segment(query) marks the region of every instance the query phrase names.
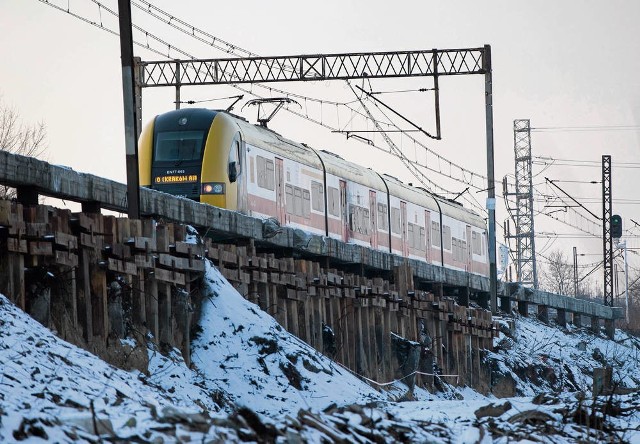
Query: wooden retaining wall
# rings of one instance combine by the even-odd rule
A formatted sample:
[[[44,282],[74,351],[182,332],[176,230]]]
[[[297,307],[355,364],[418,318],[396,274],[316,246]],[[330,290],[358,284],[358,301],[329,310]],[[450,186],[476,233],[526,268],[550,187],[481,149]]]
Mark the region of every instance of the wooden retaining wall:
[[[334,269],[323,268],[317,261],[289,258],[277,258],[271,253],[257,253],[253,243],[247,246],[218,245],[207,242],[206,254],[241,294],[270,314],[286,329],[312,346],[360,375],[381,383],[403,378],[410,385],[414,382],[430,388],[438,384],[438,378],[433,377],[434,372],[449,376],[440,378],[455,385],[470,385],[486,392],[490,387],[489,367],[482,363],[483,351],[492,349],[493,336],[498,333],[488,310],[458,306],[453,298],[413,289],[412,269],[407,265],[394,268],[393,283],[381,278],[368,278]]]
[[[194,245],[185,242],[185,226],[157,223],[151,220],[133,220],[94,213],[76,213],[43,205],[24,207],[20,204],[0,200],[0,291],[41,323],[56,330],[60,336],[106,358],[109,342],[134,332],[145,336],[149,331],[155,340],[181,349],[185,360],[189,362],[189,335],[193,310],[191,293],[204,268],[203,259],[195,254]]]
[[[43,205],[25,206],[14,202],[0,201],[0,291],[43,324],[56,330],[61,337],[84,347],[109,361],[109,343],[133,332],[143,335],[151,333],[155,342],[180,348],[188,365],[190,333],[205,257],[209,258],[242,295],[270,314],[288,331],[358,374],[381,383],[403,378],[410,385],[416,383],[433,389],[440,380],[432,374],[454,375],[440,378],[449,383],[472,386],[483,391],[489,391],[489,368],[482,363],[483,351],[491,349],[496,329],[487,310],[458,306],[453,298],[414,289],[412,269],[407,264],[395,267],[392,281],[381,278],[369,278],[323,266],[315,261],[283,257],[257,250],[252,240],[245,246],[212,243],[208,238],[203,246],[185,242],[187,230],[183,225],[115,217],[94,213],[76,213]]]

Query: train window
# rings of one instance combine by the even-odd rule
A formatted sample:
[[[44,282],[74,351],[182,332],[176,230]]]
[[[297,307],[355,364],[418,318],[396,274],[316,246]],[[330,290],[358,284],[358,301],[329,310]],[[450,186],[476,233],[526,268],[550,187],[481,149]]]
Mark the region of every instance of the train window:
[[[393,208],[392,206],[391,211],[391,228],[392,232],[397,234],[401,234],[400,221],[400,209],[398,208]]]
[[[415,242],[414,224],[410,223],[408,223],[408,242],[410,247],[413,248],[417,248],[416,241]]]
[[[230,182],[235,182],[242,171],[241,158],[240,154],[241,148],[241,142],[239,132],[235,137],[233,141],[229,152],[228,167],[228,174]]]
[[[302,190],[298,187],[294,187],[294,212],[296,216],[303,216],[302,194]]]
[[[363,234],[367,234],[367,236],[370,232],[370,210],[365,208],[362,208],[362,230]]]
[[[389,227],[388,226],[388,208],[386,204],[378,203],[377,208],[378,209],[377,214],[378,225],[379,229],[384,231],[388,231]]]
[[[286,211],[289,215],[294,213],[294,203],[293,188],[291,185],[287,184],[285,187],[285,201]]]
[[[412,223],[408,223],[407,227],[408,229],[408,242],[410,247],[416,249],[421,250],[425,250],[425,232],[424,228]]]
[[[274,191],[275,187],[274,172],[274,161],[270,159],[267,159],[261,156],[256,156],[257,160],[257,170],[258,186],[262,188]]]
[[[159,162],[174,161],[181,161],[200,160],[202,152],[204,131],[176,131],[174,132],[161,132],[157,134],[155,142],[154,160]]]
[[[439,248],[441,247],[440,225],[438,222],[432,221],[432,225],[431,229],[432,233],[432,245]]]
[[[314,211],[323,212],[324,210],[324,192],[322,184],[318,182],[312,181],[311,184],[311,201],[312,207]]]
[[[480,255],[482,251],[481,246],[481,239],[479,233],[473,232],[472,233],[472,248],[473,254]]]
[[[368,209],[355,205],[350,205],[349,210],[349,220],[350,228],[352,231],[367,235],[369,234],[370,230],[370,212]]]
[[[310,193],[308,190],[304,189],[302,191],[302,204],[303,216],[306,218],[310,218],[310,208],[311,204],[310,199]]]
[[[332,187],[328,187],[328,204],[329,214],[336,216],[340,216],[340,191],[336,188]]]
[[[349,226],[351,231],[357,232],[360,224],[359,221],[359,214],[357,210],[358,207],[354,205],[350,205],[349,208]]]
[[[274,164],[273,160],[267,160],[266,165],[266,180],[267,178],[266,188],[273,191],[275,188],[275,171]]]
[[[484,232],[482,235],[482,244],[481,249],[482,247],[482,253],[481,251],[482,256],[485,256],[485,252],[487,251],[487,246],[486,235]]]
[[[444,249],[449,250],[453,249],[452,248],[451,228],[449,226],[443,225],[443,237]]]
[[[453,252],[454,260],[459,262],[463,262],[462,245],[462,241],[458,239],[454,238],[452,239],[453,245]]]

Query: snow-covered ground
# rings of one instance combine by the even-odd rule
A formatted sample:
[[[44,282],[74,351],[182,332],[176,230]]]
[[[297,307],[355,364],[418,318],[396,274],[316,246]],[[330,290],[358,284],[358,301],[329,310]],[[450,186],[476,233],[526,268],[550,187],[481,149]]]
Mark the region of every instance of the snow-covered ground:
[[[207,292],[202,309],[199,332],[192,343],[192,369],[187,368],[176,350],[162,355],[153,345],[138,345],[132,340],[124,341],[126,348],[146,347],[149,358],[148,374],[120,370],[61,340],[0,296],[0,442],[95,442],[99,440],[149,442],[201,441],[228,442],[251,441],[274,442],[434,442],[457,443],[558,442],[640,442],[640,393],[592,397],[592,368],[610,364],[614,369],[614,383],[627,387],[640,386],[640,341],[617,331],[615,342],[574,329],[555,329],[530,319],[518,319],[514,330],[496,339],[496,350],[488,356],[496,380],[507,380],[516,387],[518,398],[500,399],[482,396],[468,388],[454,389],[436,395],[417,389],[413,401],[400,401],[407,389],[398,382],[387,392],[378,392],[360,379],[283,330],[271,317],[241,297],[212,266],[207,264],[205,283]]]

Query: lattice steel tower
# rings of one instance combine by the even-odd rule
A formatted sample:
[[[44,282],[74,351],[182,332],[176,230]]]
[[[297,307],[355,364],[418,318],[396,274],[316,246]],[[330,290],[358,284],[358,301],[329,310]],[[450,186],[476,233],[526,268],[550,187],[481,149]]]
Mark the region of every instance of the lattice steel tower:
[[[538,289],[538,284],[535,251],[533,203],[532,165],[530,120],[525,120],[514,120],[515,179],[516,214],[515,221],[517,252],[516,272],[518,281]]]

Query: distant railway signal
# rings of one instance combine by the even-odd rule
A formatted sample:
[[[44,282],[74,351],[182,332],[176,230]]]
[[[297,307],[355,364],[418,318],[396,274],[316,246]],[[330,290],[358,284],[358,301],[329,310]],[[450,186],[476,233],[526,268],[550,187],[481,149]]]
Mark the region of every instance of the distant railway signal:
[[[622,219],[620,215],[612,215],[611,218],[611,224],[610,229],[611,237],[614,239],[618,239],[622,237]]]

